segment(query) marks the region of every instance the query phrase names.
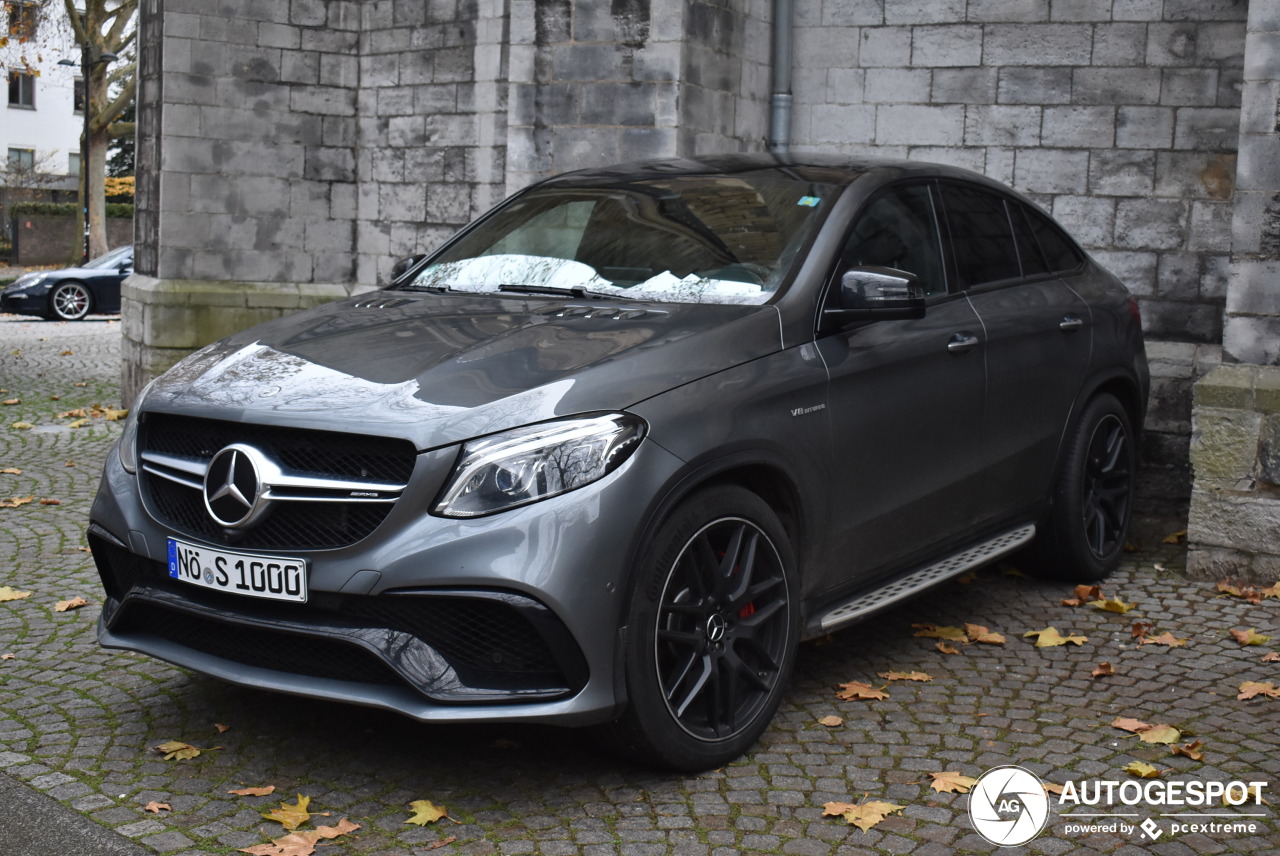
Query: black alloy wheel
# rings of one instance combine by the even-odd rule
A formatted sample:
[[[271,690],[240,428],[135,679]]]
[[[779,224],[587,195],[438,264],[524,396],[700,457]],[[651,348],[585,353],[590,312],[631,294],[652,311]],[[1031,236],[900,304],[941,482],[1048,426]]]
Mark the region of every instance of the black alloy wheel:
[[[788,624],[789,591],[781,560],[765,532],[748,520],[728,516],[708,524],[689,541],[672,568],[659,603],[654,639],[657,676],[668,712],[690,736],[707,741],[734,737],[754,721],[778,682],[790,636]]]
[[[798,588],[791,549],[784,529],[774,512],[754,492],[726,484],[705,490],[684,501],[665,521],[642,555],[633,584],[626,634],[625,664],[628,707],[621,717],[600,730],[611,747],[644,764],[683,770],[700,770],[723,765],[746,751],[767,727],[782,700],[794,661],[799,631]]]
[[[78,281],[59,283],[50,294],[50,309],[52,318],[65,321],[74,321],[83,319],[89,314],[92,303],[92,297],[86,286]]]
[[[1101,581],[1116,568],[1122,555],[1132,512],[1136,467],[1135,441],[1129,415],[1121,403],[1112,394],[1102,393],[1089,401],[1068,436],[1049,515],[1038,527],[1037,537],[1028,555],[1027,569],[1042,576],[1080,582]]]
[[[1128,428],[1115,414],[1107,414],[1095,425],[1086,456],[1084,473],[1082,507],[1085,537],[1092,554],[1099,559],[1104,559],[1122,547],[1129,519],[1133,480]]]

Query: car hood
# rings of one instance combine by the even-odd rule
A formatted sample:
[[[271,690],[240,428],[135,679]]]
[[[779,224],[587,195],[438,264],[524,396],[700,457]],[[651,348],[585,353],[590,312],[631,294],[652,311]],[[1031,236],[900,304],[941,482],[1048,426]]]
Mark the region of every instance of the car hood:
[[[207,347],[178,364],[150,388],[143,409],[231,420],[407,438],[424,450],[563,415],[624,409],[656,394],[780,349],[779,317],[772,306],[649,304],[462,295],[388,293],[345,300],[270,322]]]

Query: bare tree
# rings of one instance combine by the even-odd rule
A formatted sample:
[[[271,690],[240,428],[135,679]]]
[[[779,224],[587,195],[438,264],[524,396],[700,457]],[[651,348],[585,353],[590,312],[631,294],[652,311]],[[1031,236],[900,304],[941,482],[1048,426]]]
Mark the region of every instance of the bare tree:
[[[85,80],[85,106],[88,114],[87,139],[82,141],[82,167],[88,170],[90,257],[97,257],[107,251],[104,184],[107,149],[112,138],[135,134],[135,123],[118,121],[136,98],[136,61],[133,48],[137,33],[136,18],[138,0],[84,0],[84,13],[76,9],[74,0],[62,0],[76,42],[84,50]],[[117,58],[113,63],[106,60],[111,55]]]

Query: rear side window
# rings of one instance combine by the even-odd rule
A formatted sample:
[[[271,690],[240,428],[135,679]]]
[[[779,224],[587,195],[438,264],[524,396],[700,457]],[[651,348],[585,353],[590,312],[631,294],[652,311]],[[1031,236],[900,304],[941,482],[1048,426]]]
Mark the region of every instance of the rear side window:
[[[1020,271],[1017,248],[1004,200],[998,196],[978,189],[952,184],[943,184],[942,191],[947,218],[950,228],[960,288],[966,288],[990,282],[1019,277]]]
[[[1049,269],[1030,225],[1025,206],[1008,203],[1023,276],[1028,277],[1049,273]]]
[[[1050,269],[1055,272],[1071,271],[1077,268],[1085,261],[1073,244],[1049,218],[1034,209],[1023,207],[1024,213],[1029,222]]]

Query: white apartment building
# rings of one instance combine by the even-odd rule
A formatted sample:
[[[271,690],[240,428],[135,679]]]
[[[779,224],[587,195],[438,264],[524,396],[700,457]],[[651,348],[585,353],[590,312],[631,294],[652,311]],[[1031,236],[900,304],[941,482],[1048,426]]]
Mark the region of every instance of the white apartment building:
[[[78,51],[65,51],[66,57],[58,56],[58,48],[42,39],[42,33],[36,32],[26,47],[40,46],[33,51],[43,56],[39,74],[24,72],[20,63],[12,61],[17,57],[19,48],[12,44],[5,51],[6,102],[0,114],[0,155],[8,166],[25,172],[37,167],[40,172],[69,177],[55,185],[58,189],[75,189],[80,170],[80,137],[83,124],[83,114],[78,93],[81,89]],[[15,33],[25,25],[20,19],[23,7],[17,4],[8,13],[9,33]],[[57,59],[74,60],[75,66],[57,65]],[[4,183],[5,173],[0,171],[0,184]]]

